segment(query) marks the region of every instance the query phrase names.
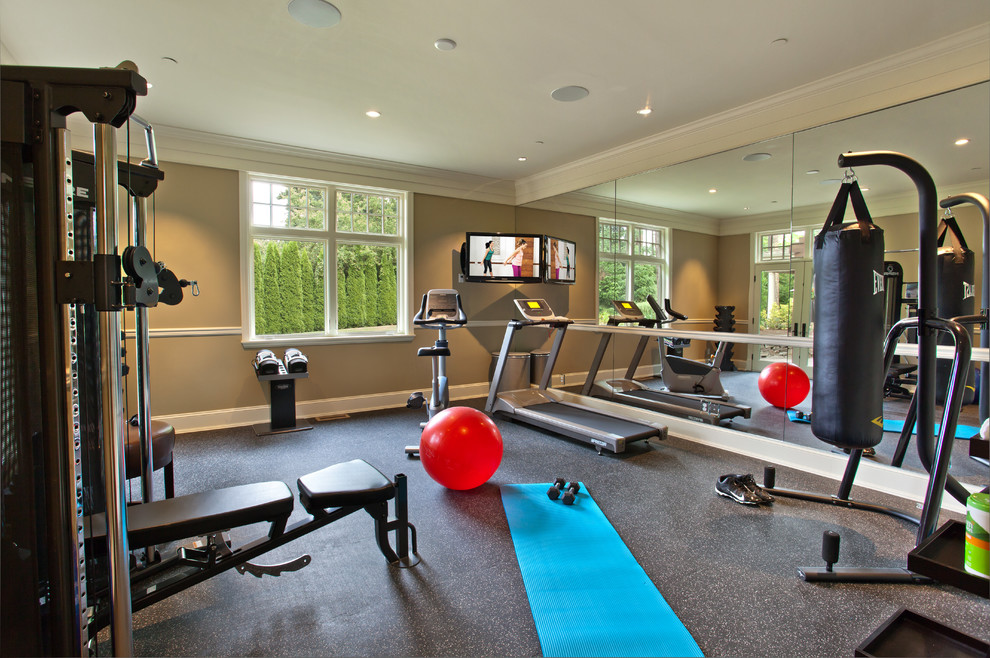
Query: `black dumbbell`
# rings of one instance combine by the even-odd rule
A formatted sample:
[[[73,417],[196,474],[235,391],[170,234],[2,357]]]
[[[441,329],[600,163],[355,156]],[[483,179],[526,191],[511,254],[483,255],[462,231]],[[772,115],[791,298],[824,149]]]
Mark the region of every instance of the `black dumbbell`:
[[[562,490],[566,484],[566,479],[558,477],[554,481],[553,485],[548,489],[547,493],[548,497],[552,500],[557,500],[560,496]]]
[[[580,484],[577,482],[570,482],[567,486],[562,499],[563,504],[568,505],[572,505],[575,501],[576,495],[580,489]]]

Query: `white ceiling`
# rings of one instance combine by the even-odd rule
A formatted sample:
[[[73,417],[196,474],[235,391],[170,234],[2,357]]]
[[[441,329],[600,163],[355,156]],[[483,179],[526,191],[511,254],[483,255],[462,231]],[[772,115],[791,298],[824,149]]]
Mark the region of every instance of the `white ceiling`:
[[[531,176],[922,45],[990,21],[988,0],[836,0],[821,2],[786,0],[710,1],[628,0],[606,3],[589,0],[335,0],[344,18],[335,28],[302,27],[287,14],[285,0],[0,0],[0,38],[9,64],[99,68],[132,59],[154,87],[138,104],[138,113],[155,124],[512,181]],[[579,102],[560,103],[549,92],[563,85],[584,85],[591,94]],[[440,53],[432,44],[440,37],[455,39],[458,48]],[[634,113],[648,103],[654,112],[647,118]],[[371,108],[383,113],[374,121],[363,114]]]
[[[837,163],[838,154],[850,151],[885,150],[901,152],[918,161],[932,176],[941,195],[960,186],[969,191],[987,195],[986,183],[990,173],[990,83],[983,83],[789,135],[587,188],[581,193],[601,198],[721,220],[752,217],[832,202],[844,173]],[[909,177],[891,167],[863,167],[854,173],[869,194],[890,197],[914,196],[915,188]],[[772,157],[756,161],[744,161],[745,156],[762,152]],[[959,147],[954,142],[961,137],[971,141]]]

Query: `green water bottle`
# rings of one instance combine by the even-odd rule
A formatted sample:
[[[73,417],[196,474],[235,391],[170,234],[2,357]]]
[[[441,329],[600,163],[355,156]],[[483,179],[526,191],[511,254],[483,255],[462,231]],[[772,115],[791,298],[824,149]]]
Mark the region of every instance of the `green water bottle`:
[[[979,575],[985,578],[990,578],[990,535],[990,494],[984,493],[974,493],[967,498],[967,509],[964,566],[968,573]]]

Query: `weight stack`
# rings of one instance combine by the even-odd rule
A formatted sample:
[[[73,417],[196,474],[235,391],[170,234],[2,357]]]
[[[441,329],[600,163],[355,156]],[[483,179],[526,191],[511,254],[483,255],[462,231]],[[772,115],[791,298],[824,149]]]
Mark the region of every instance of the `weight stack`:
[[[734,332],[735,319],[733,313],[736,306],[723,306],[715,305],[716,315],[714,319],[714,331],[719,332]],[[725,350],[721,364],[715,364],[723,371],[735,371],[736,369],[732,360],[733,354],[733,343],[728,343]]]

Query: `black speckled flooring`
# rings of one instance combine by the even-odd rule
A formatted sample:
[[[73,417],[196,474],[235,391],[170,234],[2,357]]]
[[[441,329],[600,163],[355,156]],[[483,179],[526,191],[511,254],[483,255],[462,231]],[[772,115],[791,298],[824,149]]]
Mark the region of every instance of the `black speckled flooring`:
[[[295,489],[295,478],[333,463],[361,457],[388,473],[408,474],[411,518],[419,530],[420,566],[403,570],[389,567],[375,546],[370,516],[355,514],[293,542],[256,562],[279,562],[309,552],[313,564],[298,572],[259,579],[227,572],[134,615],[134,647],[137,655],[166,656],[272,655],[539,656],[541,652],[498,491],[500,483],[548,482],[557,476],[584,481],[605,514],[707,656],[845,656],[900,607],[908,607],[985,641],[990,640],[990,601],[944,585],[817,585],[798,580],[796,566],[820,564],[821,535],[828,528],[843,536],[839,566],[904,566],[916,528],[886,516],[781,498],[770,507],[747,508],[715,494],[715,478],[726,473],[762,473],[763,462],[678,439],[635,445],[625,454],[597,456],[593,448],[499,419],[505,450],[501,467],[489,484],[468,492],[451,492],[431,481],[417,461],[406,459],[402,447],[417,440],[422,413],[403,410],[369,413],[318,424],[310,431],[257,438],[250,428],[178,436],[174,466],[178,494],[249,482],[281,479]],[[838,483],[778,468],[777,486],[833,493]],[[853,496],[910,510],[914,504],[854,488]],[[581,550],[581,537],[561,538],[560,551]],[[264,527],[235,530],[234,540],[254,538]],[[621,610],[602,610],[602,614],[621,615]],[[298,506],[292,520],[304,517]]]

